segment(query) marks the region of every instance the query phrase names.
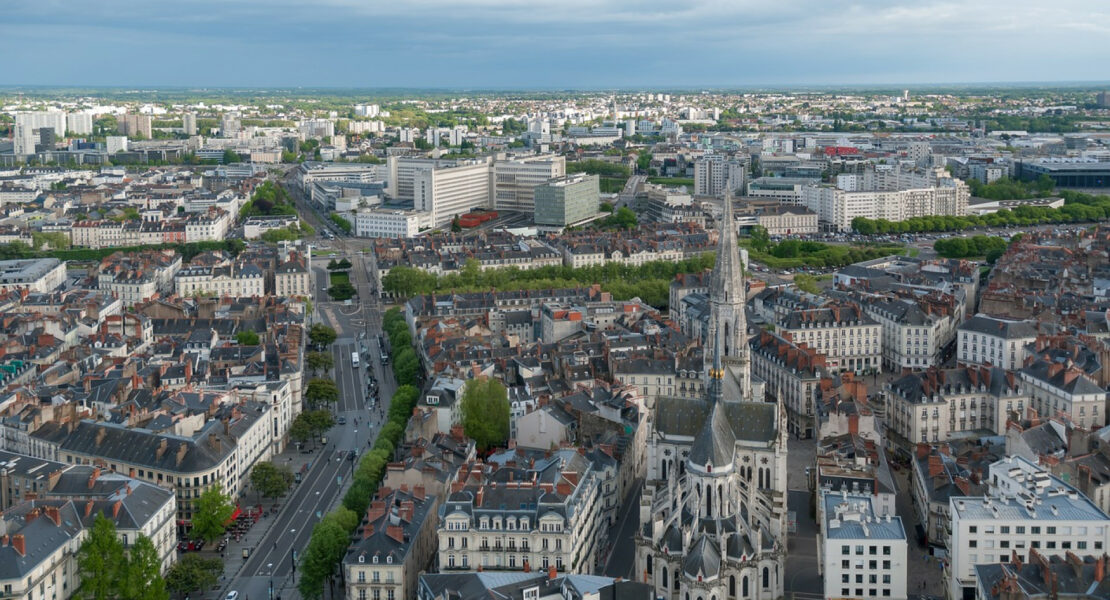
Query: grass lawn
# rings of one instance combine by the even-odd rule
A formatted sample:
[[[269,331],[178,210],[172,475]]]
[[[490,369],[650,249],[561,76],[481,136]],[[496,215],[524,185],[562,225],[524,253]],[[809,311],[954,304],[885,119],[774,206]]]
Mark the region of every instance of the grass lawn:
[[[349,283],[349,276],[347,272],[332,272],[329,274],[330,284],[333,286],[340,283]]]
[[[693,187],[694,183],[694,178],[666,177],[649,177],[647,182],[654,184],[669,186],[686,186]]]

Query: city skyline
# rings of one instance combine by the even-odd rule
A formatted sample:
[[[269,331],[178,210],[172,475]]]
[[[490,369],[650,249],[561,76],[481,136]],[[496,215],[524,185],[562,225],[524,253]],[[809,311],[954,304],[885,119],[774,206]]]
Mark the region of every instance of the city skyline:
[[[215,3],[208,0],[173,5],[122,0],[103,6],[18,1],[8,8],[6,22],[0,26],[0,53],[26,58],[12,63],[5,84],[24,86],[143,86],[554,89],[624,88],[641,86],[718,87],[944,84],[1105,80],[1097,65],[1110,57],[1110,50],[1099,37],[1110,31],[1110,9],[1075,0],[1046,5],[1034,2],[888,2],[876,7],[863,2],[693,2],[682,6],[660,2],[513,1],[501,0],[456,3],[429,0],[393,5],[336,0],[311,5],[245,0]]]

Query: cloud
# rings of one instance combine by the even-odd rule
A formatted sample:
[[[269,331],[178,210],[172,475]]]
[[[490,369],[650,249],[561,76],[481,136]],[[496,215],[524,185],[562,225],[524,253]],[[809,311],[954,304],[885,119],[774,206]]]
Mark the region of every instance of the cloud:
[[[1110,8],[1081,0],[973,0],[665,0],[319,0],[312,3],[290,0],[109,0],[93,4],[59,0],[9,0],[0,30],[0,54],[14,58],[5,77],[11,83],[76,85],[285,85],[465,87],[586,87],[905,82],[1101,79],[1110,50],[1103,38],[1110,29]]]

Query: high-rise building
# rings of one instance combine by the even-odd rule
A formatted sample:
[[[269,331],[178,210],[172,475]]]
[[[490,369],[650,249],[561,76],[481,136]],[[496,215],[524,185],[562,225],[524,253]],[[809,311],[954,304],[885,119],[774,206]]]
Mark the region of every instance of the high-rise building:
[[[141,136],[147,139],[152,139],[152,133],[151,119],[150,115],[133,114],[125,114],[118,118],[117,131],[124,136],[131,137],[137,137]]]
[[[111,155],[121,151],[128,151],[128,138],[125,136],[106,136],[106,145],[107,153]]]
[[[88,113],[69,113],[66,118],[66,131],[78,135],[89,135],[93,133],[93,115]]]
[[[431,212],[433,226],[437,227],[449,224],[454,217],[468,212],[475,208],[488,208],[490,203],[490,165],[488,160],[468,160],[446,165],[420,169],[414,173],[412,192],[415,210]]]
[[[335,136],[334,122],[329,119],[306,119],[301,124],[299,128],[300,132],[307,138],[329,138]]]
[[[45,150],[53,150],[56,144],[57,138],[55,130],[51,127],[43,127],[38,130],[39,140],[39,145]]]
[[[237,112],[230,112],[222,114],[220,129],[221,137],[230,138],[237,136],[242,128],[240,118],[240,114]]]
[[[535,207],[534,194],[536,187],[549,181],[565,176],[565,157],[558,155],[547,154],[517,158],[496,162],[493,166],[493,203],[496,210],[510,210],[531,213]]]
[[[694,196],[716,196],[743,188],[746,169],[744,161],[729,158],[723,155],[711,154],[695,161]]]
[[[27,156],[35,153],[35,148],[36,140],[32,126],[28,123],[23,122],[17,117],[14,129],[14,154],[17,156]]]
[[[534,189],[534,218],[536,225],[562,228],[597,216],[599,204],[599,177],[595,175],[576,174],[552,180]]]
[[[195,112],[185,112],[182,116],[183,129],[185,134],[190,136],[197,135],[197,116]]]

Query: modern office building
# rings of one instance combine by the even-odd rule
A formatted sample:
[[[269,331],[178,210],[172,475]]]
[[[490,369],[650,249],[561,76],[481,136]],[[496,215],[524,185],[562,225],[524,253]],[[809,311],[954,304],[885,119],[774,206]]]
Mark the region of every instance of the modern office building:
[[[383,237],[393,238],[412,237],[416,236],[419,232],[422,220],[422,213],[410,210],[379,208],[362,209],[355,212],[354,227],[354,233],[356,237],[376,238]]]
[[[506,210],[532,213],[535,207],[534,194],[536,188],[550,180],[562,177],[566,174],[564,157],[559,155],[538,155],[521,158],[515,158],[495,162],[493,166],[493,208],[499,211]]]
[[[536,225],[543,227],[564,227],[587,220],[597,215],[599,203],[599,177],[595,175],[577,174],[553,180],[540,186],[535,189],[535,202],[534,217]]]
[[[1099,188],[1110,187],[1110,162],[1102,162],[1094,159],[1074,158],[1041,158],[1016,162],[1016,177],[1022,180],[1031,181],[1038,179],[1042,175],[1048,175],[1058,187]]]
[[[488,208],[490,201],[490,165],[487,159],[460,161],[450,166],[438,166],[417,170],[413,180],[413,194],[414,210],[431,212],[433,228],[449,224],[454,217],[467,213],[476,208]]]

